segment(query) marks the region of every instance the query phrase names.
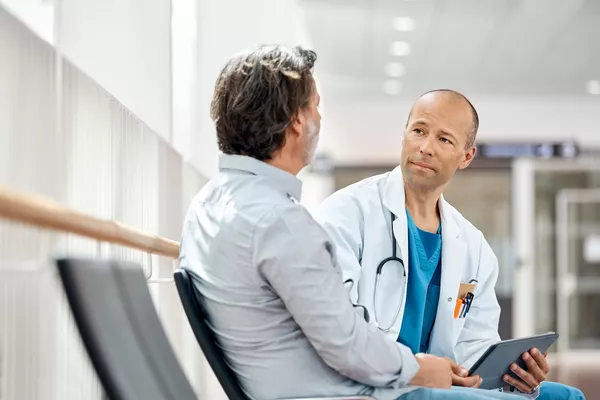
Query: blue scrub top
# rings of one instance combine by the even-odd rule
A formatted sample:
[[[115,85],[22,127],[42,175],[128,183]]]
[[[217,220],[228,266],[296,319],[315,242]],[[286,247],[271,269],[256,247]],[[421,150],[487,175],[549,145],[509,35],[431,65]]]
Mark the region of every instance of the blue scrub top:
[[[398,341],[412,349],[412,353],[427,352],[429,345],[430,334],[433,327],[438,306],[441,276],[441,223],[436,234],[424,231],[418,228],[407,210],[409,254],[409,265],[408,284],[406,302],[402,325]]]

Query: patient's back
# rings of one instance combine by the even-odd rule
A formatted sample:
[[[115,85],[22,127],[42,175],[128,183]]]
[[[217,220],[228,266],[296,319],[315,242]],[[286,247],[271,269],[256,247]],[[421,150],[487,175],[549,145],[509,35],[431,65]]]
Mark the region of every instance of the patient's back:
[[[339,374],[324,363],[309,342],[286,308],[282,300],[270,287],[255,265],[256,253],[266,250],[257,246],[256,239],[268,225],[289,215],[291,226],[311,233],[307,240],[328,240],[325,233],[304,209],[272,179],[238,170],[221,170],[217,177],[206,185],[194,200],[186,217],[182,237],[181,266],[190,272],[196,288],[202,293],[212,328],[230,364],[245,390],[251,397],[265,399],[297,397],[347,395],[368,392],[369,388]]]

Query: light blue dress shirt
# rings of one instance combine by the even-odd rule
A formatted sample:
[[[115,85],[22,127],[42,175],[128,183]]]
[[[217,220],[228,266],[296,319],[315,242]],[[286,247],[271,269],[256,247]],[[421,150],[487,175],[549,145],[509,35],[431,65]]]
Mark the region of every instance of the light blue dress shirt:
[[[206,309],[213,329],[230,365],[239,378],[244,389],[252,398],[271,399],[281,398],[369,394],[379,399],[394,399],[412,388],[405,387],[418,370],[418,365],[409,348],[388,338],[375,326],[366,322],[354,309],[344,286],[333,243],[325,231],[298,202],[301,194],[301,181],[291,174],[249,157],[225,155],[220,158],[220,173],[201,190],[194,200],[186,216],[181,240],[180,266],[190,272],[196,287],[204,296]]]

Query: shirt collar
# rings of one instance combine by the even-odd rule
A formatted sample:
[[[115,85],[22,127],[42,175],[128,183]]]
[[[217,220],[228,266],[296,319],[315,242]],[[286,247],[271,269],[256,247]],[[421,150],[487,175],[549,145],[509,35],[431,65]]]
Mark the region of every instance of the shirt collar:
[[[227,169],[243,171],[267,178],[273,182],[276,187],[296,200],[300,201],[302,189],[302,181],[295,176],[279,168],[275,167],[251,157],[238,155],[221,154],[219,160],[219,170]]]

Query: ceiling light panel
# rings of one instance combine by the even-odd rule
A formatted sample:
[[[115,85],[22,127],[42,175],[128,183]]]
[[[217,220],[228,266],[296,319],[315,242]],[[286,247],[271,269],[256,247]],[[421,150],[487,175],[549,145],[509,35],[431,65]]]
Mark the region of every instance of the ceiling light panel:
[[[394,27],[397,31],[404,32],[409,32],[414,30],[416,26],[415,22],[412,18],[408,17],[395,17],[393,23]]]
[[[395,41],[391,43],[390,48],[390,54],[394,56],[405,56],[409,55],[411,51],[411,47],[410,44],[404,41]]]
[[[398,62],[391,62],[386,65],[385,71],[388,76],[394,78],[398,78],[404,76],[406,72],[406,69],[404,65]]]
[[[383,92],[389,95],[396,95],[400,93],[402,89],[402,85],[400,80],[395,79],[390,79],[386,81],[385,81],[383,85]]]
[[[591,80],[586,83],[586,89],[589,94],[597,96],[600,95],[600,81],[596,80]]]

